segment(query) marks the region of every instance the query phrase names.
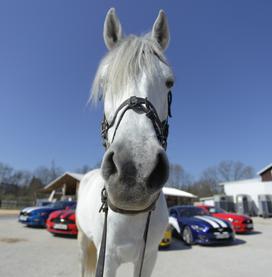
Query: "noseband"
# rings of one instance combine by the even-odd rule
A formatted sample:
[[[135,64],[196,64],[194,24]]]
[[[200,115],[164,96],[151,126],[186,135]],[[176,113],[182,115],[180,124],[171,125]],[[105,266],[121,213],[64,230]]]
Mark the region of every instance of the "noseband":
[[[167,141],[169,125],[168,124],[168,119],[161,121],[155,108],[151,102],[146,98],[144,98],[133,96],[123,102],[118,108],[115,113],[111,123],[108,123],[105,114],[103,120],[101,124],[101,134],[103,142],[103,146],[107,149],[113,141],[115,137],[118,128],[120,124],[123,117],[128,110],[132,110],[138,113],[145,113],[147,117],[151,120],[158,139],[163,148],[166,150],[167,146]],[[121,112],[115,128],[112,138],[111,142],[109,142],[108,137],[108,132],[110,128],[114,126],[116,120],[119,112]],[[168,93],[168,116],[171,117],[171,112],[172,94],[170,90]],[[122,108],[123,110],[121,113]]]

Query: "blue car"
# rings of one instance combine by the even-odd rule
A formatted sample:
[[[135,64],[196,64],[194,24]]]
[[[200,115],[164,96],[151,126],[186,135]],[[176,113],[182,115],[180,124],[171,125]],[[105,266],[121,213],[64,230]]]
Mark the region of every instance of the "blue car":
[[[200,208],[193,206],[177,206],[169,208],[169,222],[173,230],[177,235],[183,239],[184,243],[188,245],[199,244],[207,245],[211,244],[224,243],[231,243],[234,239],[234,232],[230,222],[223,220],[210,216],[207,212]]]
[[[62,210],[75,205],[76,201],[58,201],[51,204],[45,206],[35,207],[28,207],[21,210],[18,218],[19,222],[20,222],[29,226],[45,227],[46,223],[46,221],[50,213],[58,210]]]

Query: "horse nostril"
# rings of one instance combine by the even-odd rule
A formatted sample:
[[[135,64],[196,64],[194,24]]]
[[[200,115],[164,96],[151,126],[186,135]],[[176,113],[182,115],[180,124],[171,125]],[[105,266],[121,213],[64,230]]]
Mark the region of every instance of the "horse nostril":
[[[117,172],[117,168],[115,163],[113,159],[114,155],[114,152],[108,152],[104,158],[102,165],[102,174],[105,180],[108,180],[110,176],[116,173]]]
[[[166,156],[163,152],[159,152],[161,153],[158,153],[156,162],[155,166],[152,171],[149,177],[148,178],[147,185],[151,188],[156,188],[161,187],[165,184],[168,179],[169,175],[169,164],[168,160]]]

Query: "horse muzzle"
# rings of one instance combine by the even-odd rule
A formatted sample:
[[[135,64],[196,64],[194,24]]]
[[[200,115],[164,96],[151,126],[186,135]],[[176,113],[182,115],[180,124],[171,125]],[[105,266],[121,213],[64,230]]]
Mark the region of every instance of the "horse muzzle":
[[[133,209],[144,208],[152,203],[167,180],[169,175],[169,163],[165,152],[161,146],[152,151],[143,151],[142,156],[133,157],[132,153],[123,145],[113,144],[107,151],[104,156],[102,164],[102,175],[106,183],[106,188],[111,202],[120,207],[120,206]]]

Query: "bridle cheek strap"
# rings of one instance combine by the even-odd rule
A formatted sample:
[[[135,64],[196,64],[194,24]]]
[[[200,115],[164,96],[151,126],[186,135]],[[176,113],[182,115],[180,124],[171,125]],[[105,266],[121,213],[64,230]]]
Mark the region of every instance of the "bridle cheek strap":
[[[103,141],[103,146],[107,149],[113,141],[115,137],[116,133],[121,121],[125,114],[128,110],[132,110],[136,112],[141,112],[145,113],[147,117],[151,120],[157,137],[162,146],[166,151],[167,145],[167,141],[169,125],[168,124],[168,119],[161,121],[154,106],[147,98],[143,98],[134,96],[132,96],[121,104],[116,111],[112,120],[110,124],[108,122],[105,115],[101,124],[101,134]],[[109,142],[108,137],[108,132],[110,128],[114,126],[116,120],[120,111],[121,113],[115,127],[111,142]],[[168,116],[171,117],[171,109],[172,95],[170,90],[168,96]]]

